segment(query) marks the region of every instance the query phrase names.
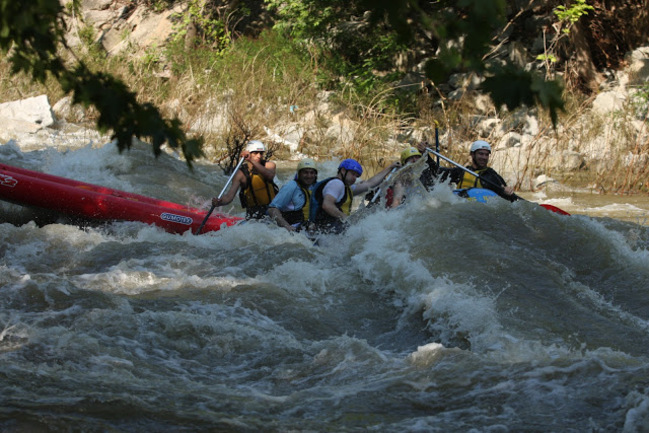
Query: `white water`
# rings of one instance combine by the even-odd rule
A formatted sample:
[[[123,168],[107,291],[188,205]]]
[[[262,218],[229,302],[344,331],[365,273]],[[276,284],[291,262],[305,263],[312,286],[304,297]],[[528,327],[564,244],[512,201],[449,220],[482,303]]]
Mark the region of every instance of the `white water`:
[[[305,238],[267,224],[250,223],[203,235],[173,235],[140,223],[118,223],[81,229],[39,217],[42,227],[30,221],[36,213],[5,203],[0,208],[6,222],[0,225],[0,427],[10,431],[371,431],[384,432],[513,431],[646,431],[649,424],[649,300],[649,231],[642,223],[647,209],[643,203],[584,201],[579,195],[540,200],[573,213],[566,218],[527,202],[468,203],[441,188],[394,211],[365,212],[344,236],[324,238],[318,248]],[[0,162],[205,208],[227,180],[218,169],[204,163],[191,172],[176,157],[153,158],[145,146],[119,156],[114,146],[60,137],[58,145],[52,141],[0,144]]]

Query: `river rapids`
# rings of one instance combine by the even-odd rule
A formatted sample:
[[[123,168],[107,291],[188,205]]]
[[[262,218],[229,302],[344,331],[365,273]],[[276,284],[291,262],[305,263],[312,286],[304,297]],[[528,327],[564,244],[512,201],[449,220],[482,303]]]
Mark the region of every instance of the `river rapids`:
[[[427,195],[414,197],[398,210],[365,212],[342,236],[326,236],[315,246],[308,238],[268,224],[251,222],[200,235],[175,235],[141,223],[121,222],[83,227],[12,204],[0,203],[0,430],[11,432],[552,432],[649,432],[649,229],[640,222],[586,214],[572,208],[570,217],[550,212],[532,201],[475,203],[460,199],[442,184]],[[119,155],[114,144],[65,147],[45,141],[26,145],[14,141],[0,145],[0,162],[202,208],[220,191],[228,178],[216,166],[198,163],[191,172],[180,159],[167,153],[156,159],[145,145]],[[335,161],[323,164],[321,179],[335,168]],[[291,179],[292,170],[278,174],[280,183]],[[233,205],[224,211],[241,216],[241,209]],[[563,207],[570,199],[560,197],[552,203]]]

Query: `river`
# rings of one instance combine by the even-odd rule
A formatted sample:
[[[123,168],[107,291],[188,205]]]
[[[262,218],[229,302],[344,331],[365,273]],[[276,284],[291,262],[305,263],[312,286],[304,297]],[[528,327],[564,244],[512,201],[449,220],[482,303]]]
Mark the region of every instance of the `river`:
[[[446,188],[438,188],[424,197],[414,197],[398,210],[368,212],[342,236],[327,237],[316,248],[307,238],[267,224],[249,223],[201,235],[176,235],[139,223],[120,222],[85,228],[42,219],[36,225],[33,212],[3,202],[0,207],[0,430],[11,432],[481,432],[649,432],[649,230],[646,225],[649,199],[569,194],[550,197],[523,194],[528,200],[556,205],[573,215],[560,216],[530,201],[474,203],[456,197]],[[196,164],[193,172],[173,154],[154,159],[148,146],[118,154],[115,146],[82,134],[79,139],[43,137],[0,145],[0,162],[194,206],[209,207],[209,198],[218,193],[228,178],[209,164]],[[336,166],[333,162],[322,165],[321,179]],[[291,173],[284,170],[279,180],[287,181]],[[224,210],[238,214],[237,206]]]

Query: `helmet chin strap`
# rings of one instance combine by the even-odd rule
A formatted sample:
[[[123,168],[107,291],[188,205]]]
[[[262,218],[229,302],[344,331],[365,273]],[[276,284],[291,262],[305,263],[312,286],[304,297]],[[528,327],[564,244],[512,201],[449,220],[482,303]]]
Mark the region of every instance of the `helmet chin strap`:
[[[343,175],[342,174],[342,178],[341,180],[345,183],[346,178],[348,171],[346,168],[345,171]],[[343,168],[340,168],[339,171],[340,172],[342,173]]]

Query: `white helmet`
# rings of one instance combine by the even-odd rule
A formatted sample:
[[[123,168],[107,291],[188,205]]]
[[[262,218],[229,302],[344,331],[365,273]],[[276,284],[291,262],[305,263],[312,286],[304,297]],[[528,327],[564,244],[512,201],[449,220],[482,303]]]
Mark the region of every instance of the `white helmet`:
[[[470,148],[470,153],[472,153],[476,151],[476,150],[480,150],[483,149],[489,151],[490,154],[491,152],[491,147],[486,141],[482,140],[478,140],[473,142]]]
[[[257,140],[253,140],[249,142],[248,143],[245,148],[245,151],[250,152],[266,152],[266,148],[264,144],[261,141]]]

